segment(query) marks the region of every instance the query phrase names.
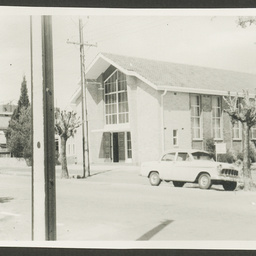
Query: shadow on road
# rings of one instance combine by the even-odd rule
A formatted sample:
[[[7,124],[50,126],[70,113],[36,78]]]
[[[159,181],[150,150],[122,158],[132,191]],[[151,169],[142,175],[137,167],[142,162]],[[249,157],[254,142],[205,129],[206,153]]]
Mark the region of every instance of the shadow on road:
[[[101,174],[106,173],[114,170],[112,169],[109,170],[101,171],[94,173],[89,176],[90,177]]]
[[[149,240],[155,235],[158,233],[168,225],[174,221],[172,220],[167,220],[165,221],[149,231],[136,240],[137,241],[145,241]]]
[[[9,197],[0,197],[0,203],[6,203],[14,199],[15,198]]]
[[[210,190],[221,191],[221,192],[226,191],[222,188],[212,187],[209,189],[205,189],[206,191]],[[190,189],[194,189],[203,190],[201,188],[197,187],[183,187],[185,188]]]

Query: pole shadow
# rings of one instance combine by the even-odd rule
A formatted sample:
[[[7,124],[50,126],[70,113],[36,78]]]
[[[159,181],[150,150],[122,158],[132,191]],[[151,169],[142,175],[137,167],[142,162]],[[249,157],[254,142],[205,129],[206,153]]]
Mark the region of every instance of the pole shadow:
[[[0,203],[6,203],[14,199],[15,198],[9,197],[0,197]]]
[[[96,172],[90,175],[89,177],[95,176],[101,174],[102,174],[113,171],[111,168],[110,170],[108,170]]]
[[[137,239],[136,241],[147,241],[149,240],[158,233],[171,223],[174,221],[172,220],[167,220],[163,222],[157,226],[150,230],[146,233]]]

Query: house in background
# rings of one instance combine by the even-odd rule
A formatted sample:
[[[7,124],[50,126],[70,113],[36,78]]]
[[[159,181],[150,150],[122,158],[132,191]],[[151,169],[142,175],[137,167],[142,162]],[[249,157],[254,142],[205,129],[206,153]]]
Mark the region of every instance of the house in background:
[[[248,89],[253,95],[256,84],[256,76],[251,74],[180,64],[150,60],[104,53],[98,55],[86,70],[87,87],[86,94],[88,112],[90,156],[91,163],[126,163],[139,164],[144,161],[157,160],[163,151],[174,148],[186,148],[205,149],[207,139],[212,138],[218,143],[226,143],[228,149],[232,148],[237,151],[242,151],[242,133],[240,124],[232,125],[229,117],[223,110],[227,107],[222,97],[230,92],[234,95],[244,89]],[[82,161],[82,137],[80,128],[74,138],[68,142],[68,148],[69,156],[76,158],[78,163]],[[71,101],[73,107],[81,117],[81,93],[80,88],[74,94]],[[252,129],[252,139],[256,139],[256,129]]]
[[[0,157],[10,157],[11,155],[7,148],[6,143],[6,141],[5,132],[8,127],[9,123],[10,120],[14,110],[15,110],[17,106],[12,104],[4,104],[0,105]]]

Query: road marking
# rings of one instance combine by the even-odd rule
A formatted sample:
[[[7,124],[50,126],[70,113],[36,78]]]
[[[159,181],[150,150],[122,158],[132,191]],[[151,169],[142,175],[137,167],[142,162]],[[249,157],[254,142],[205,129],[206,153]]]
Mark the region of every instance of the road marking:
[[[138,237],[137,241],[145,241],[149,240],[155,235],[158,233],[168,225],[172,222],[174,221],[172,220],[167,220],[165,221],[149,231],[143,235],[139,238]]]
[[[0,212],[0,214],[10,216],[16,216],[17,217],[21,215],[19,214],[18,214],[7,212]]]

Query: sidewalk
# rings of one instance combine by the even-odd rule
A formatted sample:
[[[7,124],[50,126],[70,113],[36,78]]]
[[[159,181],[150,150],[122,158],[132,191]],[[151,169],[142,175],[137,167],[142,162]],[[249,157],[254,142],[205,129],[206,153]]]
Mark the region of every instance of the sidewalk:
[[[139,166],[130,165],[110,164],[92,164],[90,167],[90,172],[91,176],[101,173],[106,173],[110,171],[133,172],[139,172]],[[24,165],[24,164],[19,165],[18,163],[16,166],[1,166],[0,169],[0,174],[12,175],[19,176],[30,176],[31,174],[32,168]],[[77,178],[78,175],[83,177],[83,168],[82,164],[71,164],[73,165],[68,165],[68,170],[70,178]],[[56,166],[56,178],[60,178],[61,174],[61,165],[57,165],[59,166]]]
[[[110,164],[92,164],[90,167],[90,172],[91,176],[101,173],[105,173],[111,171],[131,172],[139,172],[139,166],[131,165]],[[77,177],[77,175],[82,176],[83,174],[83,168],[82,164],[71,164],[73,165],[68,165],[68,170],[70,177]],[[61,171],[61,166],[56,166],[56,173],[57,177],[60,177]]]

